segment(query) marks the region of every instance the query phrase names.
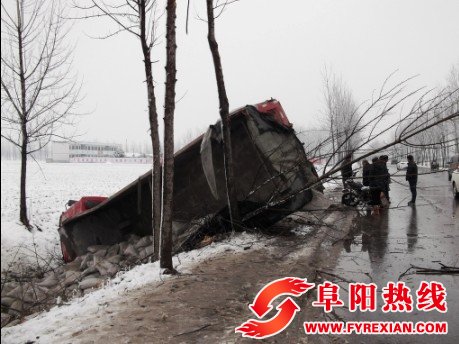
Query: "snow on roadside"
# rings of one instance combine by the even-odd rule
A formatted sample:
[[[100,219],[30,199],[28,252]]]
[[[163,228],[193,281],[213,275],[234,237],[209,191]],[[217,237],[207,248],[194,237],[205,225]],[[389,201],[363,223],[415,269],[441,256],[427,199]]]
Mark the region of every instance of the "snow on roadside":
[[[27,186],[29,215],[32,224],[38,226],[42,231],[35,230],[30,234],[19,222],[19,181],[20,161],[5,161],[1,162],[1,270],[6,269],[12,261],[16,267],[22,263],[26,265],[31,264],[42,263],[52,256],[60,257],[60,250],[59,237],[57,231],[59,216],[64,209],[67,201],[71,199],[78,199],[84,195],[103,196],[109,196],[136,179],[140,175],[148,171],[150,166],[146,164],[105,164],[101,163],[87,164],[68,163],[64,164],[42,162],[39,167],[35,162],[28,163]]]
[[[1,329],[2,343],[24,343],[31,340],[37,343],[56,343],[78,331],[86,331],[94,325],[94,319],[99,316],[103,317],[107,306],[112,302],[125,295],[129,292],[147,285],[153,289],[155,283],[172,276],[161,275],[158,262],[138,266],[127,272],[121,272],[102,289],[95,291],[62,306],[56,306],[46,313],[42,313],[24,323],[14,326]],[[180,273],[189,273],[197,264],[221,253],[230,251],[236,254],[242,252],[249,247],[253,249],[260,249],[268,245],[271,239],[261,238],[252,234],[242,233],[220,242],[215,243],[200,249],[188,252],[184,252],[174,257],[174,265]]]

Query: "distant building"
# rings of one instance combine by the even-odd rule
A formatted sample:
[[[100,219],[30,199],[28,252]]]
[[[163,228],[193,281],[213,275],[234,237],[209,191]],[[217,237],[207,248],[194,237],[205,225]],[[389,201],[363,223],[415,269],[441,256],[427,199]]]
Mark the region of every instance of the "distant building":
[[[147,157],[126,157],[121,145],[119,144],[113,144],[90,142],[62,141],[52,141],[50,147],[47,162],[64,163],[96,163],[105,162],[128,163],[146,163],[151,162],[151,158]]]
[[[50,147],[48,155],[46,161],[49,162],[69,162],[70,152],[69,147],[69,143],[67,142],[52,141],[50,145]]]

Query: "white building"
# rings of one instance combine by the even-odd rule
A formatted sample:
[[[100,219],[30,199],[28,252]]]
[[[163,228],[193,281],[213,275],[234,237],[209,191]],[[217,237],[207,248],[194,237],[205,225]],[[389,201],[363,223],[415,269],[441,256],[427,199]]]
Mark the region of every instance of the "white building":
[[[69,162],[70,151],[69,150],[69,146],[68,142],[58,141],[52,141],[49,148],[48,155],[46,161],[49,162]]]
[[[124,153],[120,144],[112,144],[93,142],[60,141],[52,141],[50,147],[47,162],[64,163],[62,162],[89,163],[111,162],[120,163],[146,163],[151,162],[151,158],[147,157],[126,158]]]
[[[123,157],[124,155],[121,145],[117,144],[96,143],[92,142],[68,142],[69,148],[69,158],[95,157]]]

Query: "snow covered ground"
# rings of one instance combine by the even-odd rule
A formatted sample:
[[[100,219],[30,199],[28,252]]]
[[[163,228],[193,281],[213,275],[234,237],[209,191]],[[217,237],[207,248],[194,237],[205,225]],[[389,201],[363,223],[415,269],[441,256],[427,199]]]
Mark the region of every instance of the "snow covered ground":
[[[32,234],[19,224],[19,191],[20,165],[19,161],[2,161],[1,168],[1,270],[8,268],[11,262],[23,265],[41,263],[48,260],[50,255],[60,256],[60,248],[57,230],[59,217],[64,208],[67,201],[71,199],[78,199],[83,195],[104,196],[109,196],[134,180],[150,168],[150,164],[114,164],[110,163],[92,164],[63,164],[43,162],[39,165],[33,161],[28,164],[27,199],[29,215],[32,224],[39,227],[42,231],[34,230]]]
[[[170,277],[161,274],[158,261],[138,266],[128,272],[121,272],[103,288],[88,294],[81,298],[74,299],[68,304],[54,307],[48,312],[42,313],[31,319],[19,325],[1,329],[2,343],[24,343],[28,342],[43,343],[58,343],[75,332],[90,330],[94,323],[85,319],[93,319],[99,316],[104,316],[106,307],[113,301],[134,290],[148,285],[148,288],[154,288],[154,283]],[[237,254],[243,252],[249,247],[253,250],[261,249],[269,244],[270,239],[245,233],[239,233],[228,239],[218,243],[214,243],[201,249],[182,253],[174,257],[174,267],[181,273],[188,273],[199,263],[224,252],[231,251]]]

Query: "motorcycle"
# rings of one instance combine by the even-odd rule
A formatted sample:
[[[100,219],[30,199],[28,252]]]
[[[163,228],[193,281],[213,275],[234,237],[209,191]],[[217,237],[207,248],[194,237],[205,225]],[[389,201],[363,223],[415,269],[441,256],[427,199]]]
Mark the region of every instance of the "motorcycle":
[[[368,207],[371,199],[370,190],[370,186],[364,186],[362,183],[356,182],[352,179],[346,180],[341,202],[345,205],[355,207],[359,206]]]

